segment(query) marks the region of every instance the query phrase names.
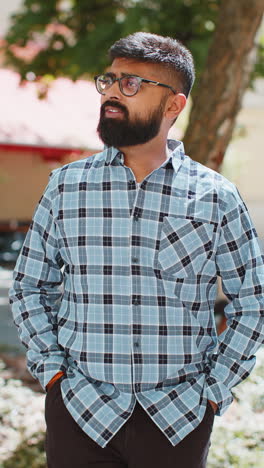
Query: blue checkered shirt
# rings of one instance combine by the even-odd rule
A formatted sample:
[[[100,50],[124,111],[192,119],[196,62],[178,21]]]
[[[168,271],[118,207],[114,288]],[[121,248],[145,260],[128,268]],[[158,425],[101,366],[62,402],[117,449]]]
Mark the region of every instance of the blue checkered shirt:
[[[104,447],[129,418],[137,400],[172,444],[176,445],[202,421],[208,398],[218,404],[218,414],[222,414],[232,401],[231,388],[248,376],[255,363],[254,354],[263,341],[263,301],[264,269],[256,235],[246,208],[233,185],[221,176],[185,156],[182,143],[169,140],[170,158],[145,178],[138,189],[133,171],[125,166],[123,156],[116,148],[106,148],[103,152],[55,170],[37,208],[14,272],[14,280],[10,295],[14,319],[19,330],[20,338],[27,348],[28,367],[44,388],[58,370],[66,373],[61,382],[62,396],[67,409],[86,434]],[[223,289],[230,301],[225,311],[229,328],[217,337],[214,313],[218,275],[222,277]]]

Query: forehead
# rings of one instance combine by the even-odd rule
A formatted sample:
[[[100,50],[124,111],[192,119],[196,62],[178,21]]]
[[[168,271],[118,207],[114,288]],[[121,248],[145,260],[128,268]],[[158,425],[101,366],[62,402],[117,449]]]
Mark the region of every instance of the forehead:
[[[158,65],[146,62],[137,61],[133,59],[119,58],[115,58],[110,67],[108,67],[106,71],[114,73],[118,78],[123,74],[132,74],[149,79],[156,80],[161,80],[164,76],[164,72],[162,73],[161,67]]]

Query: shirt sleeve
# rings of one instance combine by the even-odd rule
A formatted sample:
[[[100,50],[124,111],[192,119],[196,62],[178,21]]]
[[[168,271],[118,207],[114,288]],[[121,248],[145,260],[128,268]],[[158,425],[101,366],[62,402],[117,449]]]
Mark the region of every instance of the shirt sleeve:
[[[222,219],[220,238],[216,254],[216,263],[219,275],[222,279],[222,285],[223,291],[230,301],[225,310],[227,321],[227,328],[219,337],[217,350],[211,357],[211,370],[207,378],[208,398],[218,404],[217,414],[222,414],[232,401],[231,389],[238,384],[249,375],[255,364],[255,353],[264,341],[264,264],[256,233],[245,205],[237,192],[226,195],[228,208]]]
[[[57,335],[57,314],[61,299],[62,292],[61,285],[63,281],[63,275],[61,270],[63,263],[58,249],[56,227],[53,215],[51,202],[54,198],[55,194],[53,183],[55,176],[53,175],[35,211],[31,225],[17,261],[13,276],[13,282],[10,291],[10,302],[15,323],[18,328],[20,339],[27,349],[28,368],[33,376],[39,380],[43,388],[57,372],[67,370],[67,361],[63,351],[58,344]]]

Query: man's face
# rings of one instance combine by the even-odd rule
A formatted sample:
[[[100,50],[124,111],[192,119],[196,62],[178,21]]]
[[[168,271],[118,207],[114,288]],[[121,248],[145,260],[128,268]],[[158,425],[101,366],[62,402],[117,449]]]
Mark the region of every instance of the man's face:
[[[168,94],[167,90],[158,86],[154,87],[146,83],[142,83],[140,88],[137,94],[133,96],[124,96],[119,89],[119,83],[115,82],[102,96],[101,101],[101,111],[99,123],[97,129],[99,136],[105,144],[118,148],[143,144],[149,141],[158,135],[161,125]],[[114,73],[117,78],[125,74],[137,75],[144,78],[156,81],[161,81],[161,77],[157,70],[153,65],[139,62],[129,59],[124,59],[120,58],[114,60],[108,72]]]

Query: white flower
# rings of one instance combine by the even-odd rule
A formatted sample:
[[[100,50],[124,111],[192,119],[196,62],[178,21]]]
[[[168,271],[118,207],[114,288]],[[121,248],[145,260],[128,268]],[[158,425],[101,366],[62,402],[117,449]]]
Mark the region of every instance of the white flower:
[[[264,348],[257,353],[257,363],[250,377],[233,390],[235,401],[227,412],[220,418],[216,417],[211,440],[212,444],[209,454],[207,468],[264,468],[264,381],[263,377],[264,373]]]
[[[20,381],[12,379],[7,379],[0,377],[0,434],[0,462],[8,457],[16,448],[19,443],[24,439],[30,438],[34,433],[45,431],[44,410],[44,405],[45,395],[33,392],[30,388],[24,387]],[[4,369],[3,363],[0,360],[0,374]]]

